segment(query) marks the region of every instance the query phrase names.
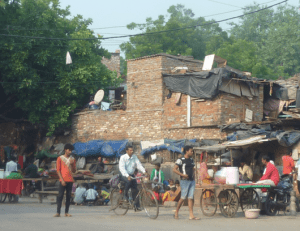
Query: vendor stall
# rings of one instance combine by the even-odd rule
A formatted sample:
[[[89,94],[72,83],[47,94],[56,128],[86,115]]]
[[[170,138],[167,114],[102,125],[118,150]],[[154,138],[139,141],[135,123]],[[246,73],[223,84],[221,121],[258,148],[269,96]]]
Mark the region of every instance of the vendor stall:
[[[19,195],[21,194],[22,186],[22,180],[20,179],[0,179],[0,203],[2,203],[6,200],[7,196],[10,203],[11,202],[13,197],[13,195]]]

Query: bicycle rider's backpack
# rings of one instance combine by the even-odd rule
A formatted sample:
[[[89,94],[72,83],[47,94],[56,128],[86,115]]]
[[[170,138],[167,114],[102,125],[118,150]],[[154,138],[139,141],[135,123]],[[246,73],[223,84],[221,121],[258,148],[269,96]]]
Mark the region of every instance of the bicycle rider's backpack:
[[[115,175],[109,180],[109,184],[112,188],[116,188],[118,185],[120,181],[120,177],[118,173],[117,175]]]

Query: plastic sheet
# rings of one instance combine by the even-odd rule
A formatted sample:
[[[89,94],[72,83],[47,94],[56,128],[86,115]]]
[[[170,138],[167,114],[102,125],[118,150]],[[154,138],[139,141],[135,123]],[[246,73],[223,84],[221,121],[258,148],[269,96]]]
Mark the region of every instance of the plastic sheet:
[[[128,140],[112,141],[97,140],[93,140],[85,143],[79,142],[78,142],[74,144],[74,153],[81,157],[94,156],[99,156],[99,155],[107,157],[118,157],[125,153],[125,149],[128,142]]]

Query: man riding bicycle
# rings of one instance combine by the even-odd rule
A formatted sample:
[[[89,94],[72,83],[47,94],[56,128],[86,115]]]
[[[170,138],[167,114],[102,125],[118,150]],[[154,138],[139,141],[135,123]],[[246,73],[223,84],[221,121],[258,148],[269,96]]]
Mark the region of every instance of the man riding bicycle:
[[[128,192],[131,187],[132,193],[132,197],[134,201],[138,192],[136,179],[132,179],[134,178],[134,173],[136,168],[144,174],[146,174],[146,172],[144,168],[139,160],[136,155],[133,155],[133,147],[131,146],[127,146],[126,150],[126,154],[122,155],[119,162],[119,168],[121,175],[121,180],[125,182],[125,186],[124,195],[125,196],[124,200],[128,202]],[[136,209],[140,211],[140,207],[139,200],[137,200],[135,204]]]

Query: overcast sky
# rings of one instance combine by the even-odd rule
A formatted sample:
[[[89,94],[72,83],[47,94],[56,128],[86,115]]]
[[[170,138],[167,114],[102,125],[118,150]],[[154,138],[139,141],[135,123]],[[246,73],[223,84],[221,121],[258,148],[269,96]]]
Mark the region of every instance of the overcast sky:
[[[95,33],[108,37],[113,36],[139,33],[139,30],[132,31],[127,29],[126,25],[132,22],[139,23],[144,23],[147,17],[151,17],[156,20],[159,15],[167,15],[167,9],[172,5],[182,4],[187,8],[192,10],[196,17],[204,17],[208,20],[211,19],[220,20],[240,15],[243,13],[242,7],[253,4],[254,0],[170,0],[153,0],[149,1],[139,0],[84,0],[60,0],[62,9],[69,5],[72,16],[79,14],[86,18],[90,18],[94,21],[90,28],[102,28],[100,29],[94,29]],[[104,41],[101,44],[110,52],[114,52],[122,42],[130,40],[127,38],[120,38],[116,39]],[[256,3],[267,3],[263,5],[269,6],[280,2],[284,0],[257,0]],[[299,0],[289,0],[288,5],[299,6]],[[227,29],[231,27],[225,22],[221,24],[223,29]],[[234,11],[236,12],[225,13],[223,12]],[[106,28],[108,27],[116,27],[114,28]]]

